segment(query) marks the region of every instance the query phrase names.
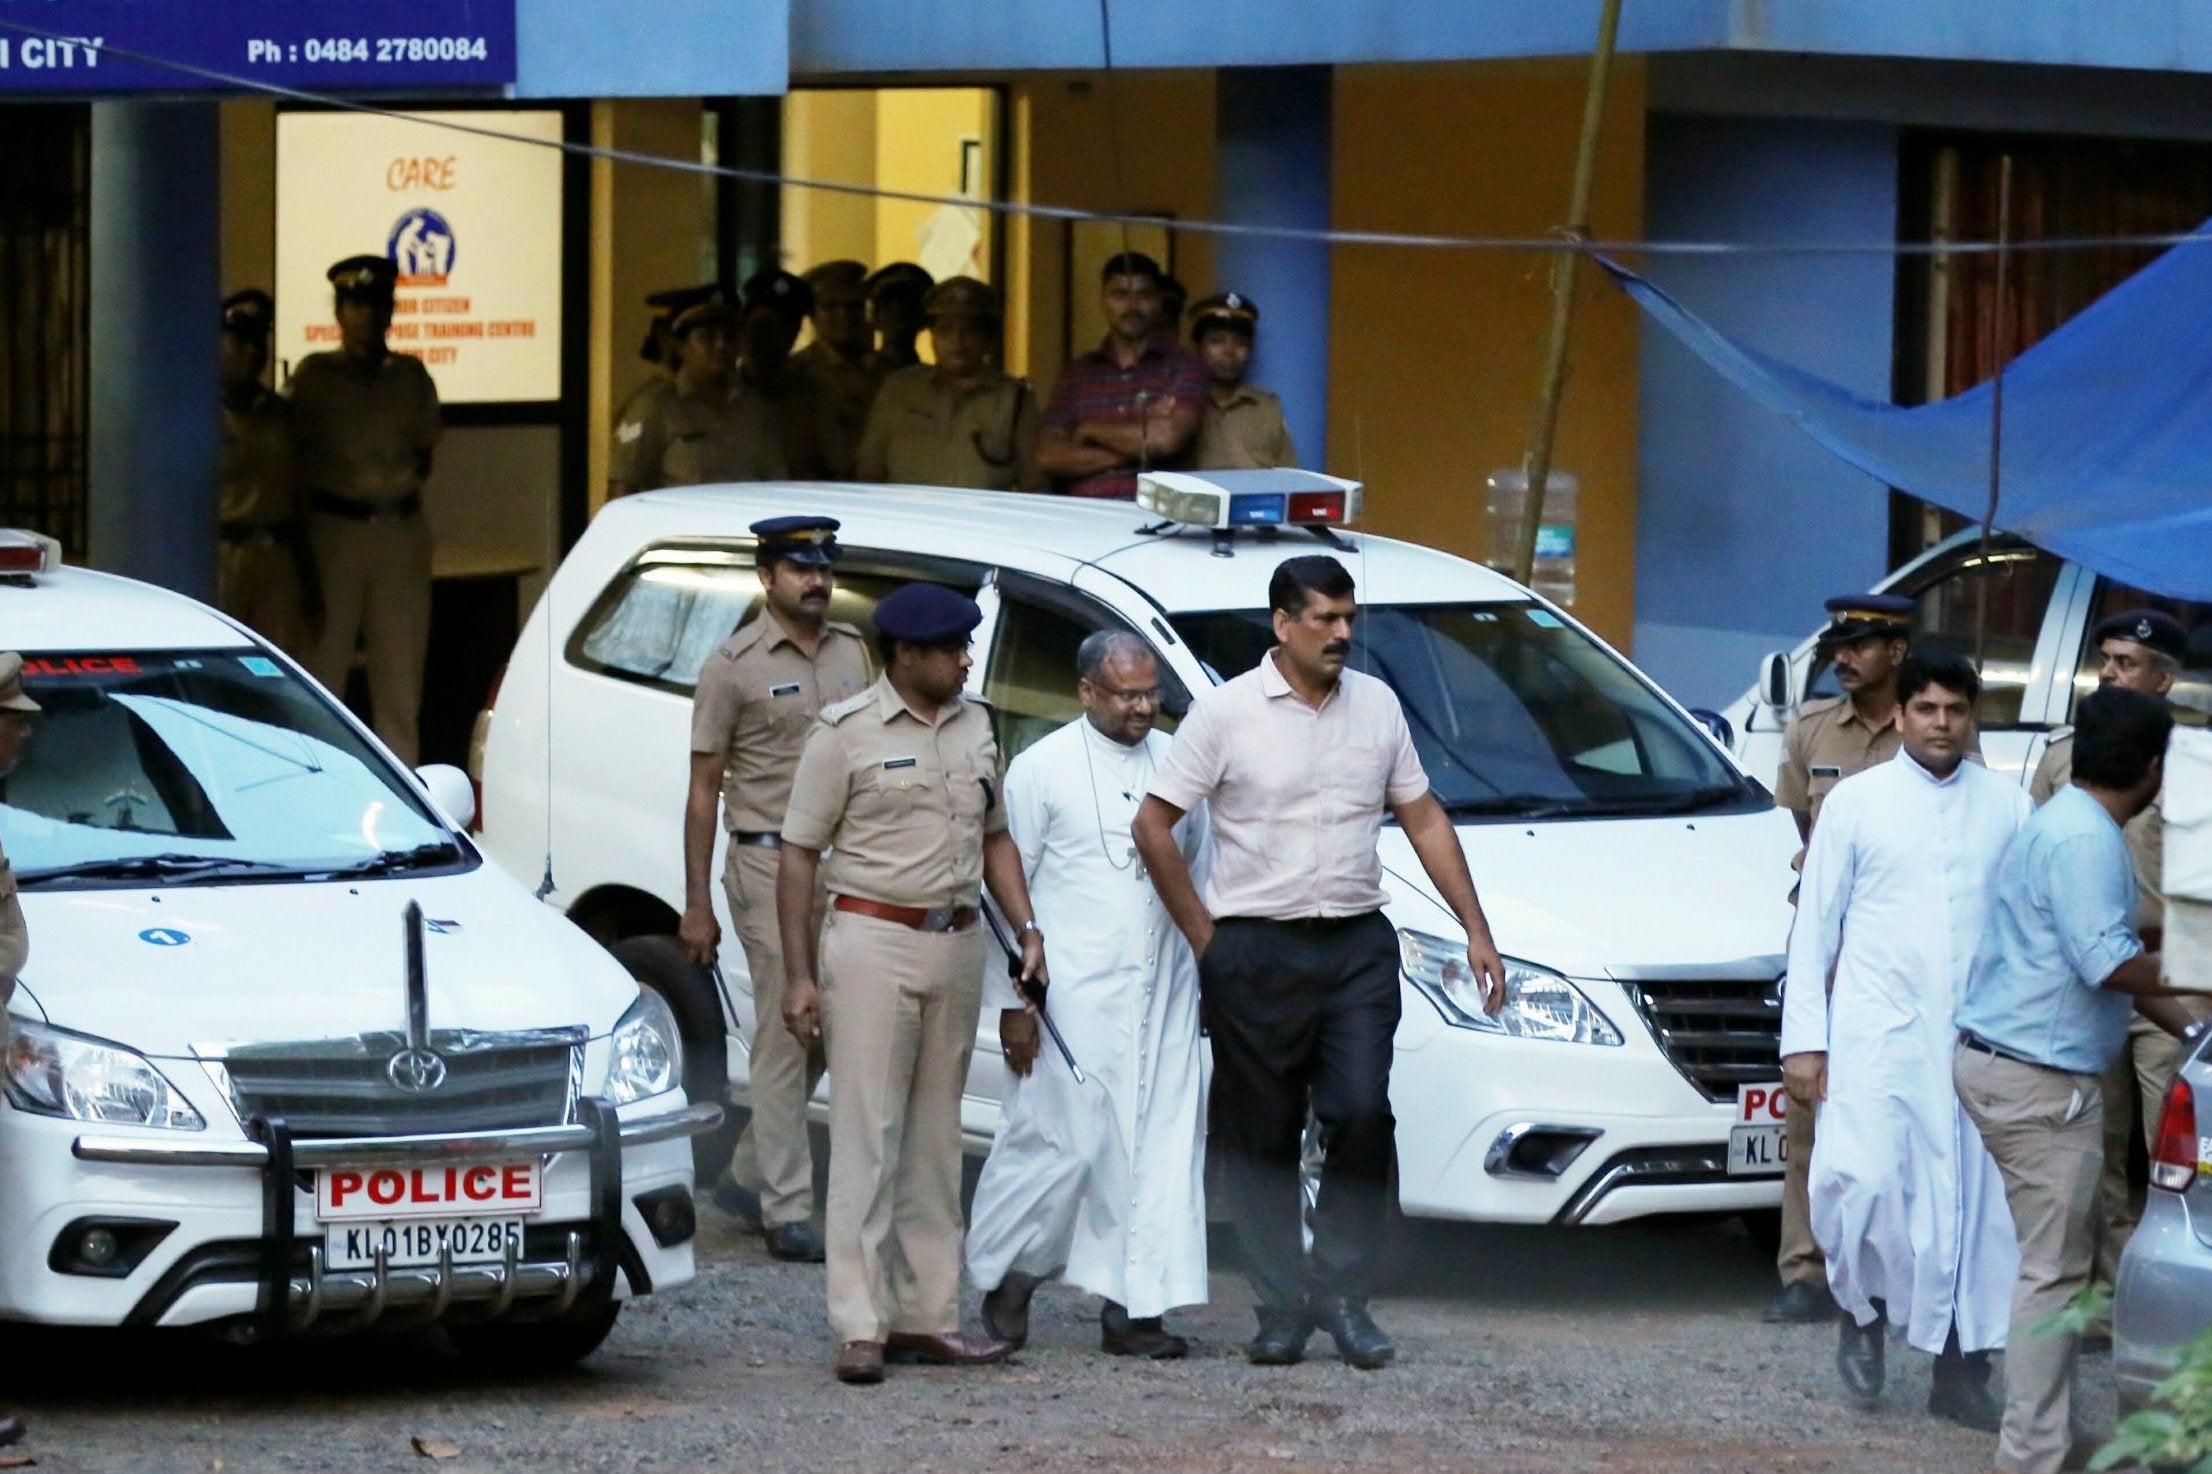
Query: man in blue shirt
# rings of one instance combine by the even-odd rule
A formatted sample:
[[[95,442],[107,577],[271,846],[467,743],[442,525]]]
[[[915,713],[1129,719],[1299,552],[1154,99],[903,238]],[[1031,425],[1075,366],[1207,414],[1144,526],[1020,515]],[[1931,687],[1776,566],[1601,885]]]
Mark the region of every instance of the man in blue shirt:
[[[2070,1454],[2077,1335],[2032,1330],[2064,1307],[2090,1282],[2102,1147],[2101,1075],[2119,1054],[2135,1009],[2177,1035],[2193,1018],[2161,983],[2160,958],[2144,951],[2135,929],[2137,884],[2121,826],[2150,805],[2159,792],[2172,718],[2164,703],[2140,692],[2105,687],[2079,704],[2071,786],[2054,796],[2015,837],[2000,861],[1993,904],[1958,1015],[1959,1041],[1953,1067],[1957,1093],[2003,1176],[2021,1258],[2007,1338],[2005,1407],[1996,1462],[2001,1470],[2055,1474]]]

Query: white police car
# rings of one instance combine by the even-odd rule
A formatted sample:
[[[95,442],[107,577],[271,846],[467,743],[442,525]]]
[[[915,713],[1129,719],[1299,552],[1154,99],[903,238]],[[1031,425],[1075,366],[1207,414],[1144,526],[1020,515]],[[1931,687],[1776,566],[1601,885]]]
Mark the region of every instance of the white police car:
[[[668,993],[684,1029],[695,1097],[725,1076],[741,1100],[755,1019],[736,930],[724,916],[720,986],[682,963],[674,939],[683,899],[682,846],[691,687],[705,658],[760,602],[749,523],[780,513],[826,514],[842,520],[835,617],[869,629],[874,601],[908,579],[932,579],[974,595],[983,609],[971,689],[990,702],[1005,759],[1076,714],[1074,651],[1091,630],[1136,632],[1159,655],[1171,718],[1198,687],[1248,669],[1272,643],[1265,590],[1276,562],[1295,553],[1332,552],[1354,573],[1362,608],[1354,664],[1393,685],[1437,794],[1456,819],[1499,944],[1512,961],[1513,999],[1497,1019],[1484,1017],[1464,964],[1464,941],[1395,827],[1381,841],[1407,992],[1393,1080],[1402,1206],[1415,1215],[1517,1222],[1608,1223],[1654,1213],[1763,1211],[1779,1203],[1778,999],[1796,835],[1792,822],[1689,715],[1565,613],[1482,566],[1408,543],[1342,530],[1357,517],[1358,487],[1309,472],[1147,477],[1143,505],[932,489],[773,484],[677,489],[624,498],[601,511],[527,622],[486,724],[482,760],[486,851],[520,877],[551,876],[556,903]],[[980,1031],[963,1111],[971,1146],[989,1141],[1004,1073],[994,1028]]]
[[[143,584],[56,565],[51,544],[0,533],[0,632],[25,658],[25,689],[43,708],[21,763],[0,781],[0,829],[30,929],[31,955],[10,1004],[0,1124],[0,1319],[91,1326],[212,1326],[242,1339],[443,1321],[472,1356],[545,1364],[585,1355],[604,1337],[625,1297],[687,1281],[693,1272],[690,1135],[715,1124],[718,1106],[685,1103],[679,1038],[663,1003],[479,853],[463,832],[473,795],[457,769],[404,770],[328,695],[257,637],[204,605]]]

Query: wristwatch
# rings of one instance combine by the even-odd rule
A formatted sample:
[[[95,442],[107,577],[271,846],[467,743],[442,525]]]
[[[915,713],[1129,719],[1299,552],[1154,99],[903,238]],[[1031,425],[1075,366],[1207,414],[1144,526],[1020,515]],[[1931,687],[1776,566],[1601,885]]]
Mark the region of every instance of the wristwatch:
[[[1015,929],[1017,937],[1030,933],[1038,933],[1041,937],[1041,930],[1033,916],[1032,918],[1026,920]]]

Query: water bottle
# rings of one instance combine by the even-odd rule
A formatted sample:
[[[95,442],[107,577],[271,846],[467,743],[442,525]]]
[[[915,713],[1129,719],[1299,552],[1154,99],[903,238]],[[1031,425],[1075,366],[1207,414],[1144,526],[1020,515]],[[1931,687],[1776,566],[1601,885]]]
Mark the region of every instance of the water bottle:
[[[1549,473],[1529,587],[1561,606],[1572,607],[1575,596],[1577,507],[1580,481],[1573,474],[1554,469]],[[1511,577],[1515,571],[1521,522],[1528,494],[1526,471],[1517,467],[1494,471],[1487,479],[1487,508],[1489,524],[1489,566]]]

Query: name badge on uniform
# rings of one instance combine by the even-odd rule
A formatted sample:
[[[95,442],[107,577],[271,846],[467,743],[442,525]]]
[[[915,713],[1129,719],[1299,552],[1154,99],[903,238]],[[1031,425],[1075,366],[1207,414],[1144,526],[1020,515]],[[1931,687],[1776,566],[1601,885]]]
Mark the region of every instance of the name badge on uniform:
[[[771,686],[768,694],[772,698],[796,695],[800,693],[802,689],[801,683],[794,683]]]
[[[917,758],[909,756],[885,760],[881,766],[886,770],[891,770],[915,767],[917,763]]]
[[[1812,765],[1810,769],[1810,777],[1815,778],[1840,779],[1842,775],[1841,766],[1827,765]]]

